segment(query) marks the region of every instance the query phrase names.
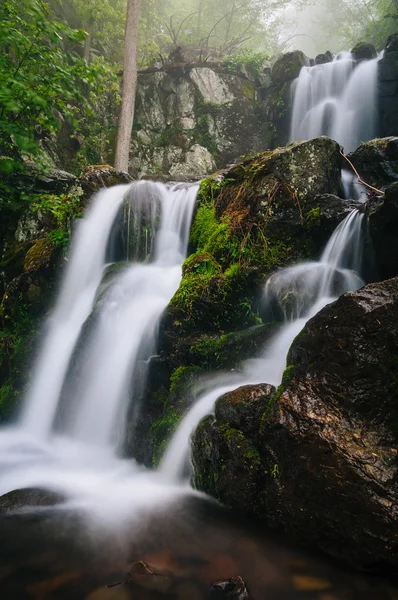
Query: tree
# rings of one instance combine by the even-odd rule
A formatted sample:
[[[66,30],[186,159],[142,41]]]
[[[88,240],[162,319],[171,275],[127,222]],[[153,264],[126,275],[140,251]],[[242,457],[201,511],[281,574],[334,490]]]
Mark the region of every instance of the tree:
[[[137,77],[137,61],[138,31],[140,11],[140,0],[128,0],[125,36],[124,64],[123,75],[122,103],[120,113],[116,149],[115,164],[115,168],[122,171],[128,171],[129,152],[132,128],[133,124]]]

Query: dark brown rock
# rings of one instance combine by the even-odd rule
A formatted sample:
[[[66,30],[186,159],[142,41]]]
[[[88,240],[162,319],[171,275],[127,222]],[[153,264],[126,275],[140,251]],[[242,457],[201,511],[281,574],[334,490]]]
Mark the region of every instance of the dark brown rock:
[[[24,489],[17,489],[5,494],[0,497],[0,515],[23,509],[38,507],[49,507],[61,503],[65,500],[62,495],[53,491],[36,488],[26,488]]]
[[[253,401],[253,388],[240,388],[240,402],[234,402],[233,393],[218,400],[214,419],[209,417],[199,427],[194,438],[194,459],[197,485],[231,506],[261,518],[311,546],[322,550],[357,567],[370,569],[397,568],[398,559],[398,278],[370,285],[354,293],[348,293],[316,315],[293,342],[282,384],[275,396]],[[251,447],[251,455],[256,458],[248,469],[240,453],[248,452]]]
[[[250,600],[251,597],[248,591],[245,583],[241,576],[236,576],[228,579],[214,582],[211,586],[211,593],[210,597],[215,600],[218,598],[221,600],[223,598],[233,600]]]

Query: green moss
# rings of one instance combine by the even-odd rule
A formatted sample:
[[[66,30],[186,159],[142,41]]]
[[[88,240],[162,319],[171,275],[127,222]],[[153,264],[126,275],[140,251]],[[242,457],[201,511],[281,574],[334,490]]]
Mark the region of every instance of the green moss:
[[[153,454],[153,466],[157,467],[161,459],[167,445],[167,443],[172,434],[175,430],[181,418],[181,413],[176,411],[169,411],[152,424],[150,433],[154,449]]]
[[[197,366],[181,366],[175,369],[170,378],[170,393],[175,393],[180,387],[180,386],[184,385],[188,378],[189,378],[200,373],[201,369]]]
[[[321,215],[320,208],[319,206],[314,208],[307,212],[305,216],[305,221],[307,226],[310,227],[319,223]]]
[[[247,80],[242,80],[241,89],[243,94],[249,101],[253,102],[255,98],[255,91],[256,89],[254,83],[251,82]]]
[[[230,445],[232,444],[234,448],[243,459],[249,462],[251,466],[259,466],[261,461],[259,452],[240,430],[232,427],[228,424],[224,424],[220,426],[220,432]]]

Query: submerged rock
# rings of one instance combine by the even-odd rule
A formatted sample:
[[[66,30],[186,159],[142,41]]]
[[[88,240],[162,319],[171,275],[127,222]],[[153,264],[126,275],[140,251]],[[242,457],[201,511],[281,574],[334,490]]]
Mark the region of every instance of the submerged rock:
[[[356,292],[346,294],[315,316],[293,342],[282,384],[275,395],[251,387],[243,388],[218,399],[214,418],[206,418],[196,431],[193,442],[196,486],[231,506],[261,518],[270,525],[281,529],[311,546],[322,550],[357,567],[369,569],[397,568],[398,562],[398,278],[371,285]]]
[[[210,598],[216,600],[217,598],[221,599],[224,598],[232,600],[250,600],[251,598],[244,581],[240,576],[236,576],[225,580],[219,581],[214,582],[211,586],[210,593]]]

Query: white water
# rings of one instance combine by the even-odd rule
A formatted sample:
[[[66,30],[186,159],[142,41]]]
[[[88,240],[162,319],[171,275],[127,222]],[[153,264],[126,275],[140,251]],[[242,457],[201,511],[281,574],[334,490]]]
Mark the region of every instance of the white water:
[[[59,397],[71,357],[83,324],[91,311],[96,291],[101,279],[105,263],[105,256],[109,235],[116,215],[128,186],[122,185],[103,190],[95,196],[85,219],[78,223],[70,253],[70,257],[56,306],[46,325],[47,333],[37,361],[21,419],[21,426],[37,437],[45,438],[50,433],[57,408]]]
[[[132,187],[129,200],[134,205],[135,227],[142,222],[138,208],[143,207],[145,215],[150,214],[152,233],[156,230],[157,207],[160,207],[160,225],[156,234],[153,262],[132,264],[127,270],[120,273],[101,299],[96,311],[96,324],[86,345],[85,354],[87,358],[83,373],[78,377],[72,395],[79,396],[79,405],[71,417],[67,429],[70,436],[79,440],[100,445],[116,445],[122,441],[126,412],[130,398],[136,398],[144,384],[145,373],[143,369],[149,357],[155,353],[157,327],[161,314],[178,288],[181,277],[181,265],[187,250],[190,223],[197,191],[197,186],[175,190],[167,188],[161,184],[142,182]],[[140,235],[135,238],[140,245]]]
[[[338,294],[348,290],[355,290],[362,286],[363,282],[357,272],[361,265],[361,231],[363,215],[354,209],[336,229],[329,241],[318,263],[304,263],[280,271],[268,280],[266,288],[266,301],[272,293],[279,299],[282,294],[291,293],[296,297],[292,313],[286,316],[287,320],[285,325],[260,359],[247,361],[240,377],[232,374],[220,383],[217,376],[213,382],[213,389],[202,394],[181,422],[168,447],[161,465],[161,470],[168,480],[179,481],[183,477],[188,465],[190,456],[191,435],[203,417],[213,411],[214,404],[218,397],[243,385],[266,382],[276,386],[280,384],[285,367],[287,354],[291,344],[306,322],[327,304],[335,300]],[[333,284],[336,277],[341,283],[337,294]],[[307,296],[307,308],[303,312],[302,297]]]
[[[301,70],[299,76],[292,85],[293,105],[290,134],[290,141],[306,140],[323,135],[327,135],[342,145],[346,153],[352,151],[362,142],[374,138],[377,133],[377,67],[378,58],[357,63],[352,59],[350,53],[340,53],[332,62],[310,67],[305,66]]]
[[[62,284],[56,308],[47,325],[47,333],[22,416],[16,427],[0,432],[0,494],[15,489],[29,487],[44,487],[60,492],[76,507],[87,508],[89,514],[111,522],[125,517],[134,518],[141,512],[186,492],[186,486],[165,485],[161,476],[144,470],[131,461],[124,461],[117,457],[118,434],[122,428],[128,401],[140,387],[137,374],[143,377],[143,367],[156,347],[156,331],[160,316],[177,289],[181,278],[181,266],[186,254],[191,220],[198,186],[181,185],[173,186],[140,181],[130,186],[119,186],[102,192],[94,198],[91,208],[76,230],[68,268]],[[150,243],[137,237],[126,245],[134,259],[143,254],[144,263],[134,263],[116,272],[106,285],[99,285],[106,266],[105,262],[110,233],[123,200],[132,205],[126,210],[131,228],[150,229]],[[87,339],[79,340],[78,373],[68,373],[72,379],[61,394],[81,328],[95,305]],[[55,428],[54,421],[57,412],[61,415]]]

